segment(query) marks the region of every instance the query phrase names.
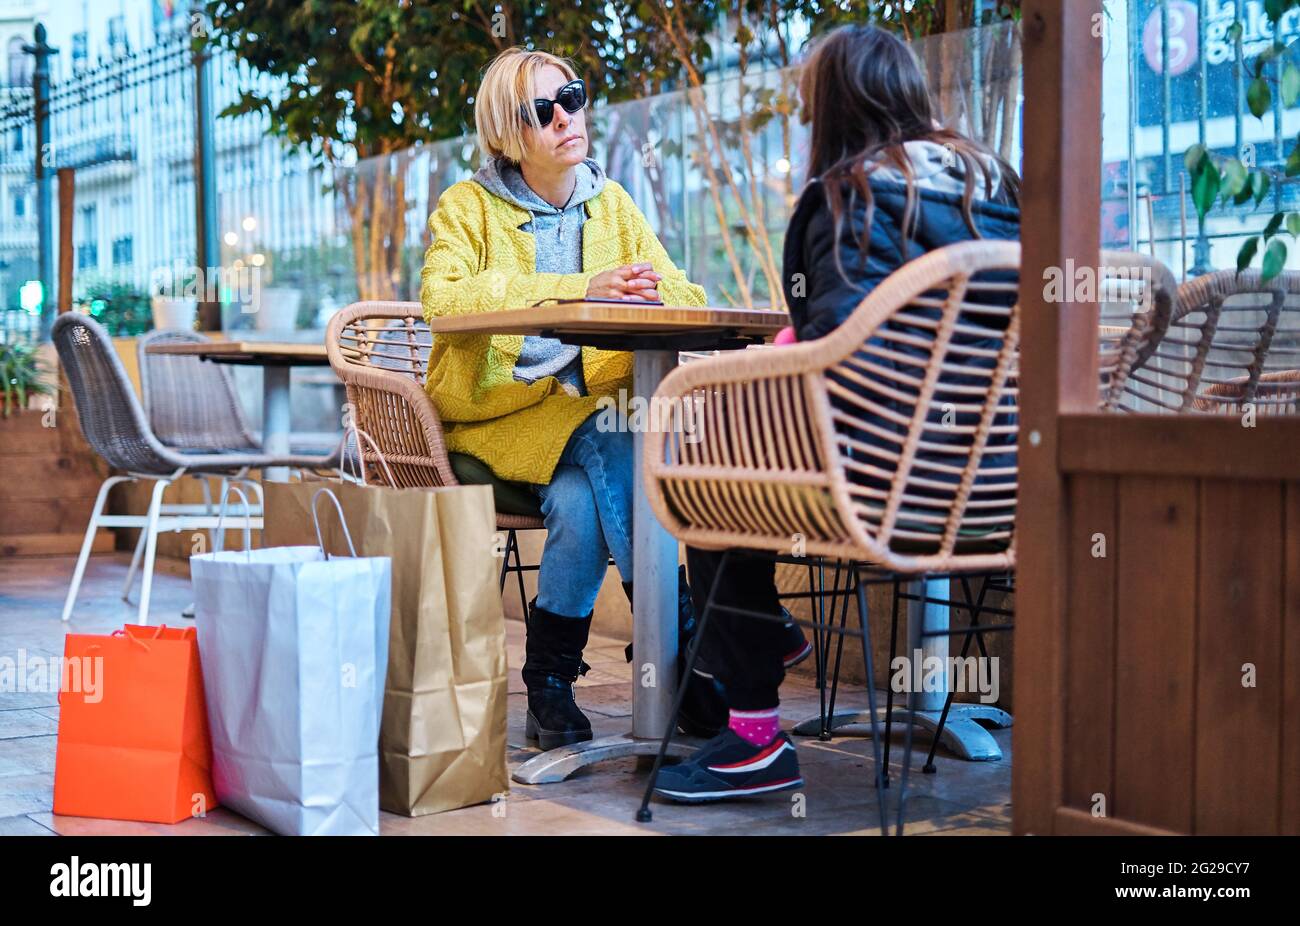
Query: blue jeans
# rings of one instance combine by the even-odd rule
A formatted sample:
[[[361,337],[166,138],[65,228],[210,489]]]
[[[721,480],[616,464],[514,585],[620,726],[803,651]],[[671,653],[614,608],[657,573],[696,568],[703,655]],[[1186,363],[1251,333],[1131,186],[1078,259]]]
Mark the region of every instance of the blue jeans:
[[[537,606],[557,615],[582,618],[590,614],[606,574],[611,553],[624,582],[632,579],[632,521],[633,435],[629,432],[599,431],[597,425],[598,414],[591,415],[571,434],[549,484],[537,486],[547,531],[538,578]]]

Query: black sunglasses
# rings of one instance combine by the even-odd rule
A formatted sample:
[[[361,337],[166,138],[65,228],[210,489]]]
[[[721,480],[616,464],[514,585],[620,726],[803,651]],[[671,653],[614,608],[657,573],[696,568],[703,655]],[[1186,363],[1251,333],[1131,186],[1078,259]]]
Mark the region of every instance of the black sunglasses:
[[[559,103],[565,111],[572,114],[583,108],[587,101],[585,83],[580,78],[565,84],[559,91],[555,100],[536,98],[533,102],[540,127],[546,127],[552,121],[555,103]],[[521,104],[521,116],[526,123],[528,119],[526,104]]]

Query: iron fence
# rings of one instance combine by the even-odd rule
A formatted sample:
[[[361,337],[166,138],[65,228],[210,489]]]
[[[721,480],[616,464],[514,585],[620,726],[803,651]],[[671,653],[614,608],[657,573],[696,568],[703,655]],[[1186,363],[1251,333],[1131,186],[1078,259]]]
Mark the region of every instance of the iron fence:
[[[73,302],[125,333],[133,333],[138,323],[121,315],[137,315],[163,283],[174,284],[208,268],[197,267],[195,66],[188,34],[159,35],[156,45],[120,54],[50,82],[47,143],[36,152],[36,108],[33,94],[13,92],[0,108],[0,280],[0,310],[18,307],[23,284],[41,278],[36,163],[40,160],[51,185],[58,169],[72,169],[75,179],[75,203],[72,215]],[[219,267],[256,270],[263,286],[288,288],[297,292],[295,321],[314,322],[323,304],[328,309],[351,295],[342,274],[320,266],[319,256],[343,245],[335,233],[332,203],[323,192],[329,178],[306,152],[290,150],[269,134],[266,115],[255,113],[211,120]],[[266,79],[222,52],[211,55],[214,114],[237,100],[242,89]],[[226,310],[224,327],[252,326],[258,320],[234,308]],[[59,213],[52,208],[50,242],[59,241]]]

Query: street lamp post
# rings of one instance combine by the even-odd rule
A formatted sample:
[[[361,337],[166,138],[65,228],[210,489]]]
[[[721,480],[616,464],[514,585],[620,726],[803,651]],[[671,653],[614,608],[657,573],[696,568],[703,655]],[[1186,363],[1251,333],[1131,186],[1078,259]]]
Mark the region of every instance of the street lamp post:
[[[53,223],[53,205],[50,176],[54,161],[54,149],[49,137],[50,91],[49,57],[58,50],[47,43],[47,31],[43,24],[38,23],[34,30],[34,43],[22,46],[25,53],[33,55],[35,62],[33,72],[33,109],[36,142],[34,170],[38,227],[39,275],[42,290],[40,339],[44,341],[49,339],[56,309],[54,286]]]
[[[205,42],[196,43],[193,58],[195,77],[195,184],[197,263],[204,281],[220,264],[213,127],[215,122],[211,68],[211,55]],[[200,329],[221,330],[220,302],[205,299],[212,288],[204,282],[199,308]],[[195,3],[192,12],[195,24],[191,34],[197,39],[206,39],[207,33],[202,3]]]

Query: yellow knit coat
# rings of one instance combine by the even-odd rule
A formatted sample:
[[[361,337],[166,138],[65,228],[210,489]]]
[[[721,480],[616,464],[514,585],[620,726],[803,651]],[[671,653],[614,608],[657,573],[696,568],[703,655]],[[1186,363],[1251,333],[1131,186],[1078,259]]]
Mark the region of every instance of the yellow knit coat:
[[[428,223],[434,240],[426,253],[421,275],[421,300],[426,321],[437,317],[521,308],[547,298],[577,299],[585,296],[591,276],[622,265],[649,262],[662,277],[657,290],[666,305],[705,305],[707,293],[676,268],[632,199],[618,183],[608,180],[599,195],[583,203],[588,213],[582,228],[582,272],[577,274],[535,273],[534,235],[519,228],[533,219],[529,212],[490,193],[475,181],[465,180],[446,189]],[[512,377],[523,343],[522,335],[440,334],[435,336],[429,363],[426,388],[444,424],[448,451],[473,454],[504,480],[547,484],[571,433],[597,409],[598,398],[631,389],[631,354],[584,347],[580,350],[588,396],[571,396],[553,376],[526,383]]]

